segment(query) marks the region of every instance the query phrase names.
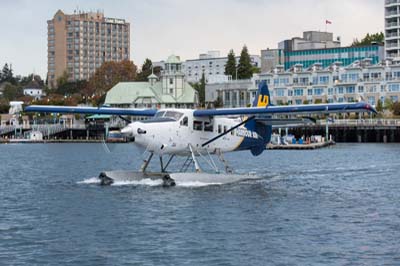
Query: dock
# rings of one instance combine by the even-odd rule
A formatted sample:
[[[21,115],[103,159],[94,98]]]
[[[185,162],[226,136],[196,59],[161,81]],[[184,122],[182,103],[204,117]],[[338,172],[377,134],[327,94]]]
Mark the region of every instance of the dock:
[[[305,144],[298,144],[278,145],[269,143],[267,146],[267,149],[270,150],[313,150],[331,146],[336,144],[335,143],[334,141],[330,141],[326,142],[315,143]]]

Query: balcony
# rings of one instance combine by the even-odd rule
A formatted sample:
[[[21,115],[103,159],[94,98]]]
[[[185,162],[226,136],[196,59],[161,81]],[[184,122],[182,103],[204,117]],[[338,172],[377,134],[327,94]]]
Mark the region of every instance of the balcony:
[[[385,13],[385,17],[398,16],[399,15],[398,11],[389,11]]]
[[[386,6],[394,4],[398,4],[399,2],[399,0],[386,0],[385,3]]]
[[[390,23],[386,23],[386,29],[394,28],[399,27],[399,24],[396,22],[392,22]]]

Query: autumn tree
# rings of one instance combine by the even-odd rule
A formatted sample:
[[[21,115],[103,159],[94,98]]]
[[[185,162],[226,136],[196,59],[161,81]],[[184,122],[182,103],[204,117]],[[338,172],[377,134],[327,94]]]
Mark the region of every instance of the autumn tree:
[[[225,66],[225,75],[231,76],[231,77],[236,79],[236,63],[235,54],[233,50],[231,49],[228,55],[227,62]]]
[[[147,81],[148,76],[150,76],[152,72],[153,65],[151,60],[147,58],[146,59],[142,66],[141,70],[137,75],[135,80],[138,81]]]
[[[90,78],[89,82],[89,86],[90,90],[87,92],[94,94],[102,95],[104,94],[119,82],[128,81],[133,81],[135,80],[137,68],[132,61],[125,60],[120,62],[111,61],[105,62],[97,69],[94,75]]]
[[[239,61],[238,68],[237,73],[238,71],[238,79],[249,79],[252,77],[253,73],[253,67],[251,63],[250,54],[249,56],[248,50],[246,46],[245,45],[242,49]]]

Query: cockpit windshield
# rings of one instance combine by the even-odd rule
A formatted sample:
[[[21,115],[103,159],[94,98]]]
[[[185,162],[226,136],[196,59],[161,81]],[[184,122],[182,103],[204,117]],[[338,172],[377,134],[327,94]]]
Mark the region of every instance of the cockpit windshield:
[[[154,117],[155,118],[169,118],[174,120],[177,121],[183,116],[183,113],[175,111],[158,111]]]

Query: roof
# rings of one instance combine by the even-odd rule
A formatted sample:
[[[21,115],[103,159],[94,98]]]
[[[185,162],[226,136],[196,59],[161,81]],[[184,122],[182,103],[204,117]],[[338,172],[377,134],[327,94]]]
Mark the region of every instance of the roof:
[[[107,96],[106,94],[105,104],[119,104],[117,105],[125,104],[142,103],[143,98],[151,98],[158,103],[193,103],[196,97],[195,96],[196,92],[190,84],[186,82],[184,84],[184,90],[183,95],[177,98],[170,94],[162,94],[162,83],[159,81],[152,85],[148,82],[121,82],[116,85],[108,91]]]
[[[149,79],[147,80],[154,79],[158,79],[158,77],[153,73],[147,77]]]
[[[170,55],[167,60],[166,62],[167,64],[171,63],[176,64],[181,63],[179,57],[174,55]]]

